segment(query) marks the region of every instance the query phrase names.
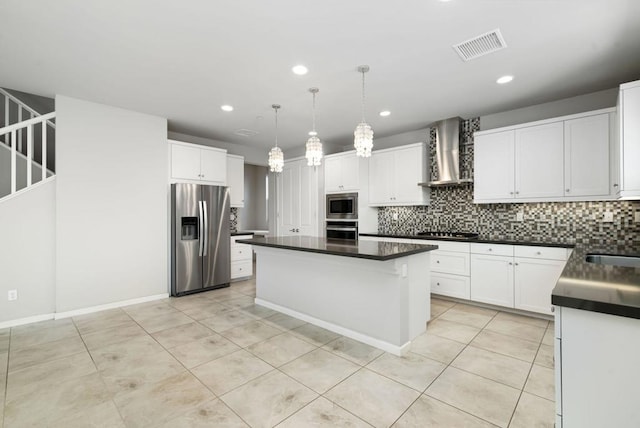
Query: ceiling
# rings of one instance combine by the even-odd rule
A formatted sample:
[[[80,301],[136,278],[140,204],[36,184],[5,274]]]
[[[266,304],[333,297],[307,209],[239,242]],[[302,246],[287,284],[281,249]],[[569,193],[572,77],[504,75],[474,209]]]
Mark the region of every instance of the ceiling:
[[[405,0],[401,1],[357,0],[235,0],[138,0],[132,1],[96,0],[1,0],[0,5],[0,86],[49,97],[60,94],[168,118],[170,131],[230,142],[267,150],[275,141],[273,103],[282,104],[279,116],[279,143],[285,150],[303,146],[311,126],[311,87],[318,87],[317,130],[322,140],[333,145],[349,144],[361,115],[361,78],[356,66],[367,63],[372,69],[366,76],[366,117],[378,137],[424,128],[436,120],[453,116],[474,117],[606,89],[640,77],[640,0]],[[501,30],[508,48],[464,63],[451,46],[497,28]],[[310,72],[304,76],[293,75],[290,68],[297,64],[305,64]],[[498,85],[495,79],[508,73],[516,77],[510,84]],[[251,138],[234,133],[240,128],[259,132]],[[222,104],[230,104],[236,109],[229,114],[219,109]],[[379,110],[391,110],[390,117],[379,117]]]

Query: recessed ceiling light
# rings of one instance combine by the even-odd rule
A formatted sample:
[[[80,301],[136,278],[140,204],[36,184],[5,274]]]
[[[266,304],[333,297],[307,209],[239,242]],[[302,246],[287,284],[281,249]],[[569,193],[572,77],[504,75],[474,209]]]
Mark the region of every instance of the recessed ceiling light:
[[[303,65],[297,65],[292,68],[292,70],[293,72],[298,75],[304,75],[308,73],[308,68]]]
[[[390,115],[391,113],[390,111],[386,110],[384,111],[382,111],[378,114],[382,117],[386,117]]]
[[[230,112],[234,110],[233,106],[229,105],[223,105],[222,104],[221,109],[226,112]]]
[[[497,79],[496,82],[499,84],[503,84],[511,82],[513,80],[513,76],[509,75],[505,75]]]

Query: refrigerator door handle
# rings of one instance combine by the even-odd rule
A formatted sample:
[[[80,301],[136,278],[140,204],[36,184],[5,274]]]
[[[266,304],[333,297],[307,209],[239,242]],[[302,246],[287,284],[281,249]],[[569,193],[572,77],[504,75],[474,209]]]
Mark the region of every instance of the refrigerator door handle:
[[[203,256],[207,256],[208,255],[209,237],[209,232],[208,215],[207,202],[203,200],[204,222],[204,228],[205,232],[204,235]]]
[[[204,224],[203,201],[198,201],[198,211],[199,217],[198,215],[199,223],[199,256],[202,257],[203,255],[205,234],[204,225]]]

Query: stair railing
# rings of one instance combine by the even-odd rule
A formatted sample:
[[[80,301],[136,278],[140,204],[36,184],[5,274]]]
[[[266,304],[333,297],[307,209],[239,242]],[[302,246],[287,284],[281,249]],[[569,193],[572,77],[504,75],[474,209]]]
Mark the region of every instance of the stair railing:
[[[4,99],[4,127],[21,122],[26,119],[30,119],[41,116],[41,114],[26,104],[18,98],[2,88],[0,88],[0,94]],[[23,153],[23,131],[19,129],[18,136],[18,143],[17,148],[19,152]],[[10,123],[11,119],[10,111],[17,111],[17,121]],[[49,120],[47,125],[55,129],[55,123]],[[4,141],[7,145],[8,141]]]
[[[4,137],[5,143],[9,135],[8,144],[11,150],[11,195],[17,192],[17,172],[18,136],[17,134],[26,130],[26,156],[27,180],[26,189],[32,185],[33,148],[34,134],[34,127],[39,124],[42,132],[42,182],[47,178],[47,127],[52,125],[51,119],[55,119],[56,113],[52,112],[47,114],[32,118],[0,129],[0,137]]]

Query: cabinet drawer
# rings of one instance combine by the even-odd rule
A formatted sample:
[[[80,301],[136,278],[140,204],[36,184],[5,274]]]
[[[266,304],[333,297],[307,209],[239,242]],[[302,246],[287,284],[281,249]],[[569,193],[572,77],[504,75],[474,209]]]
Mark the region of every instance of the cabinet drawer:
[[[459,252],[466,253],[470,253],[470,243],[462,242],[454,242],[439,240],[413,240],[417,243],[429,245],[434,245],[438,246],[438,251]]]
[[[450,275],[438,273],[432,273],[431,278],[431,293],[464,299],[470,299],[470,284],[469,277],[454,275]]]
[[[252,261],[241,261],[239,262],[235,262],[231,263],[231,279],[243,277],[248,277],[253,275],[253,270]]]
[[[234,263],[234,262],[252,260],[252,251],[251,246],[247,245],[239,244],[231,246],[231,262]]]
[[[237,245],[236,242],[238,240],[252,239],[253,237],[253,235],[236,235],[230,237],[231,241],[231,245]],[[242,245],[247,245],[245,244],[239,244]]]
[[[468,253],[453,252],[436,250],[431,253],[431,270],[434,272],[439,272],[451,274],[464,275],[468,276],[470,273],[470,254]]]
[[[497,244],[475,243],[470,243],[470,249],[471,253],[478,254],[492,255],[505,256],[514,256],[514,246],[512,245]]]
[[[564,248],[549,247],[531,246],[515,246],[515,257],[521,257],[534,258],[556,260],[567,260],[568,256],[568,251]]]

